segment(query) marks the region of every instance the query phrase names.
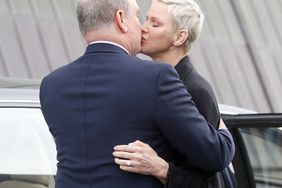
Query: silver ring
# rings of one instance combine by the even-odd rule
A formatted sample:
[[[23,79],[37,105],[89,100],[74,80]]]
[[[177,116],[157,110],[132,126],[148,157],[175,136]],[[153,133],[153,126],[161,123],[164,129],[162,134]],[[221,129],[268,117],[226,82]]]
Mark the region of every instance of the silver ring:
[[[131,166],[131,161],[129,159],[126,163],[127,166]]]

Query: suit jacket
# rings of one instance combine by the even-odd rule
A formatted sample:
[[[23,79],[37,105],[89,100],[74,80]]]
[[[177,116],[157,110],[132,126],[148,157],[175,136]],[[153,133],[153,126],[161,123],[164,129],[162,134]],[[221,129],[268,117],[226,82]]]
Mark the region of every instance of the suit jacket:
[[[168,161],[173,160],[171,153],[171,148],[181,153],[194,165],[211,171],[215,171],[224,168],[234,156],[234,144],[230,133],[226,130],[217,131],[210,125],[203,118],[198,112],[185,88],[179,79],[173,67],[143,60],[130,56],[123,50],[115,45],[103,43],[97,43],[88,46],[84,55],[75,61],[54,71],[43,79],[40,91],[40,98],[43,114],[56,143],[58,164],[57,163],[56,188],[87,188],[91,187],[100,188],[126,187],[145,188],[163,187],[154,177],[129,173],[120,170],[114,162],[112,154],[114,146],[118,144],[127,144],[138,139],[147,143],[153,147],[161,157]]]
[[[175,67],[176,70],[191,96],[199,112],[211,125],[217,129],[219,125],[220,118],[220,114],[216,98],[212,88],[206,79],[201,76],[194,67],[191,63],[189,58],[190,57],[186,56],[179,61],[179,62]],[[168,188],[194,188],[215,187],[219,188],[225,184],[227,188],[232,188],[233,183],[232,182],[231,177],[229,177],[228,168],[214,176],[214,173],[211,173],[198,168],[192,168],[191,170],[191,165],[187,164],[186,160],[184,156],[178,154],[175,162],[177,166],[171,163],[169,169],[169,180],[166,186]],[[223,180],[227,180],[227,182],[220,182]]]

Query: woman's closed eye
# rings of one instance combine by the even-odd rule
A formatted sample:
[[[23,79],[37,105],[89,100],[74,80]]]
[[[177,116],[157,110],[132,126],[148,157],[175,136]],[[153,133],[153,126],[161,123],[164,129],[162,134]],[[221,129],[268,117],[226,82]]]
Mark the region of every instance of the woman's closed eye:
[[[153,27],[159,27],[161,25],[160,22],[156,21],[153,21],[152,24]]]

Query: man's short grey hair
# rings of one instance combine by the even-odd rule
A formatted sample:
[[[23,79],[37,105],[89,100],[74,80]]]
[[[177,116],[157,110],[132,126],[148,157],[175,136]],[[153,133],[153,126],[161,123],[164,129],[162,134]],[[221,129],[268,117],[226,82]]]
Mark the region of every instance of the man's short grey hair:
[[[204,16],[200,8],[197,3],[192,0],[159,0],[159,2],[161,2],[167,5],[173,17],[173,28],[174,32],[175,32],[182,29],[186,29],[188,32],[188,37],[185,43],[186,52],[189,52],[192,47],[193,43],[197,40],[201,32],[203,26]]]
[[[84,35],[88,32],[94,29],[98,29],[114,22],[115,18],[116,11],[119,10],[123,10],[127,15],[129,11],[128,12],[129,7],[128,0],[79,0],[77,4],[77,16],[80,30],[82,34],[83,35]]]

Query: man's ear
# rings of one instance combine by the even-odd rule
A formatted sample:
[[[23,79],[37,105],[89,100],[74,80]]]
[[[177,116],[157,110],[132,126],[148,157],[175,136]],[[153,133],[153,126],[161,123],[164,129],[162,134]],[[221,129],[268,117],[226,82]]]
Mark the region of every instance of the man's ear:
[[[182,30],[177,31],[175,38],[173,42],[173,45],[176,46],[180,46],[185,42],[188,37],[188,31],[186,29],[182,29]]]
[[[123,10],[119,10],[115,13],[117,14],[115,15],[118,28],[120,29],[122,33],[126,33],[128,31],[128,27],[126,26],[126,22],[125,20],[126,16]]]

